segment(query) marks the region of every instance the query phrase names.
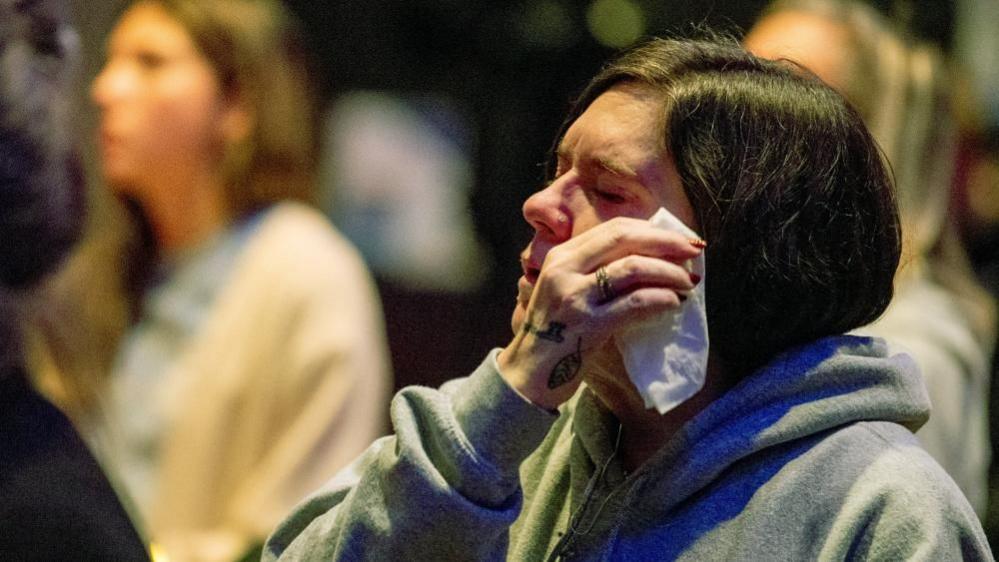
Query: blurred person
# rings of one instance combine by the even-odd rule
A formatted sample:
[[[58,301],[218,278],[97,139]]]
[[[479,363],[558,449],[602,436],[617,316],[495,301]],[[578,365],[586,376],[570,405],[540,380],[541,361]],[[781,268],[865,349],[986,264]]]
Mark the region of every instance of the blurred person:
[[[470,132],[465,116],[450,99],[425,96],[408,96],[372,91],[356,91],[342,95],[333,103],[327,119],[325,164],[322,169],[330,171],[322,184],[322,205],[342,232],[356,244],[377,278],[429,302],[440,294],[469,294],[480,288],[488,274],[490,259],[478,240],[467,208],[468,194],[474,181]]]
[[[81,304],[80,308],[124,309],[133,316],[115,350],[111,371],[104,381],[82,377],[98,387],[88,406],[99,411],[81,421],[134,502],[155,544],[171,560],[232,560],[257,551],[269,531],[295,503],[384,432],[391,381],[379,301],[369,274],[357,252],[309,203],[313,199],[319,115],[306,58],[290,16],[273,0],[146,0],[133,3],[121,16],[108,39],[106,64],[92,83],[91,95],[100,112],[99,150],[101,170],[109,191],[129,208],[141,235],[135,256],[112,252],[107,261],[91,265],[119,272],[122,307],[113,301]],[[49,366],[71,381],[79,353],[99,348],[64,339],[50,326]],[[94,281],[77,278],[72,280],[83,288]]]
[[[524,252],[509,346],[492,352],[470,376],[434,389],[414,387],[398,392],[391,408],[396,435],[383,438],[295,510],[268,540],[263,560],[695,560],[992,559],[978,518],[951,478],[919,445],[912,432],[925,421],[930,404],[910,356],[892,353],[881,339],[845,334],[879,316],[890,301],[901,248],[900,227],[890,175],[860,116],[830,88],[781,64],[755,58],[730,40],[653,40],[630,50],[604,68],[585,89],[557,138],[552,181],[525,201],[522,214],[536,233]]]
[[[767,58],[788,58],[808,68],[854,103],[886,155],[895,177],[903,226],[904,258],[896,282],[896,297],[880,319],[860,331],[899,344],[917,360],[933,404],[930,419],[916,434],[921,443],[953,477],[981,517],[986,509],[990,455],[987,407],[995,329],[994,302],[976,280],[961,242],[950,206],[954,185],[958,130],[949,98],[952,81],[937,50],[925,44],[907,42],[872,8],[859,2],[830,0],[781,0],[772,4],[744,39],[748,50]]]
[[[965,175],[964,192],[960,194],[962,229],[973,264],[983,283],[994,296],[999,296],[999,36],[994,32],[999,26],[999,4],[991,0],[957,0],[955,4],[955,28],[953,57],[965,72],[958,84],[959,100],[959,117],[966,130],[961,171]]]
[[[41,280],[58,266],[77,238],[83,222],[83,180],[69,125],[69,88],[76,65],[77,43],[65,3],[53,0],[20,1],[0,0],[0,559],[21,562],[59,560],[149,560],[144,544],[100,467],[67,418],[33,389],[26,373],[21,323],[29,313]]]

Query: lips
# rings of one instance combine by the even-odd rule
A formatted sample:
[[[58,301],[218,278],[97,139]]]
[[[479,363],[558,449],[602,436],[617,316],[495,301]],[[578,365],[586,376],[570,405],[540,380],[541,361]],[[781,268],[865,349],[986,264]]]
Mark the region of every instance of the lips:
[[[541,270],[541,266],[547,252],[539,251],[538,244],[532,244],[521,253],[520,258],[520,262],[525,279],[533,285],[537,280]]]
[[[540,267],[534,267],[530,265],[525,263],[523,265],[524,277],[529,283],[533,285],[537,280],[540,273]]]
[[[523,276],[518,280],[518,294],[517,298],[519,303],[526,307],[530,299],[535,284],[540,273],[540,266],[538,266],[527,257],[526,252],[521,257],[521,264],[523,272]]]

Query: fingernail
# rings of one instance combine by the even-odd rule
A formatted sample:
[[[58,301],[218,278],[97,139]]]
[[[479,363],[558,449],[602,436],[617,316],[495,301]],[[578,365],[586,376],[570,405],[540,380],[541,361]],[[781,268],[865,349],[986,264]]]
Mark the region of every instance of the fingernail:
[[[706,248],[707,242],[701,239],[692,238],[687,241],[692,245],[697,248],[702,249]]]
[[[696,285],[701,281],[701,276],[696,273],[691,272],[689,275],[690,275],[690,279],[693,284]]]

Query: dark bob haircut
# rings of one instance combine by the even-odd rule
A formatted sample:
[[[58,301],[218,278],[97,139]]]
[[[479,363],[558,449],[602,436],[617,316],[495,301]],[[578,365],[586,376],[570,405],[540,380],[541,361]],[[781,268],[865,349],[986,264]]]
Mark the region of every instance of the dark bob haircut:
[[[891,178],[880,152],[857,112],[836,92],[794,67],[758,59],[729,39],[689,40],[655,39],[629,50],[610,63],[590,82],[568,116],[560,135],[601,94],[619,83],[642,84],[662,93],[666,143],[706,240],[706,291],[708,324],[713,354],[723,361],[729,371],[738,373],[759,367],[785,349],[829,335],[844,333],[875,320],[890,302],[901,249],[901,232]]]

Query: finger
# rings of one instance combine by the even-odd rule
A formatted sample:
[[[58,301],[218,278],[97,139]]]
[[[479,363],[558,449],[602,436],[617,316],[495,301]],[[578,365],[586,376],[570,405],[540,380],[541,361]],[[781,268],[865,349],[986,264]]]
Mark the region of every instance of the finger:
[[[628,324],[645,321],[667,312],[678,310],[682,304],[680,294],[673,290],[659,287],[641,287],[604,304],[600,308],[600,324],[614,331]]]
[[[631,255],[615,261],[597,270],[594,275],[594,285],[597,302],[605,302],[613,299],[609,295],[618,296],[625,295],[643,287],[657,287],[671,289],[682,293],[693,290],[700,278],[682,266],[665,260],[643,256]]]
[[[594,227],[560,246],[566,254],[572,254],[569,258],[578,269],[585,272],[594,271],[599,266],[632,254],[681,262],[695,257],[701,254],[702,248],[680,233],[655,227],[643,220],[622,217],[618,217]]]

